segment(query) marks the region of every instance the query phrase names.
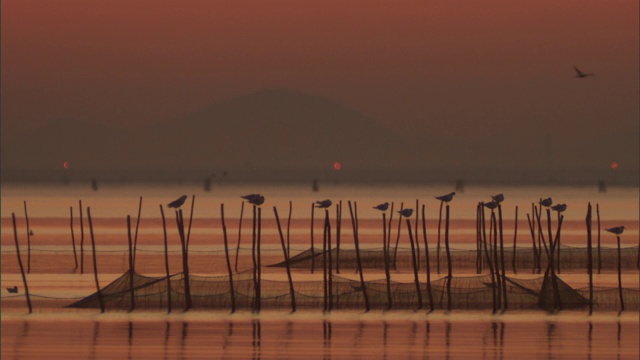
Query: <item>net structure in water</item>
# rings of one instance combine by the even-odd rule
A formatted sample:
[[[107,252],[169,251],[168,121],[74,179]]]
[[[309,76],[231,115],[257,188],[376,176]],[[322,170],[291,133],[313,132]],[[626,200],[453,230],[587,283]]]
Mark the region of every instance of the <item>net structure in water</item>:
[[[451,284],[446,284],[449,278],[445,276],[427,283],[420,283],[417,291],[415,282],[403,283],[382,279],[363,282],[332,274],[330,292],[325,299],[325,281],[297,281],[293,283],[296,308],[312,308],[323,309],[330,303],[330,309],[353,309],[364,310],[368,304],[370,309],[416,309],[420,308],[473,310],[492,309],[494,305],[494,286],[490,274],[468,277],[451,277]],[[173,309],[184,308],[186,303],[185,278],[181,272],[168,277],[153,277],[127,272],[102,289],[101,295],[106,309],[128,309],[132,308],[131,295],[131,281],[133,276],[133,292],[136,309],[168,309],[169,298]],[[560,300],[562,309],[587,308],[589,301],[589,289],[573,289],[557,276],[546,275],[531,279],[505,278],[508,309],[554,309]],[[228,276],[189,276],[191,307],[198,309],[231,310],[233,299],[237,309],[255,310],[256,300],[256,286],[252,271],[233,274],[233,289]],[[292,301],[289,282],[262,279],[259,283],[261,308],[278,309],[290,309]],[[595,288],[594,293],[594,310],[617,310],[619,305],[619,293],[617,288]],[[640,302],[640,289],[623,289],[624,299],[628,310],[638,311]],[[67,306],[75,308],[99,308],[98,292]],[[551,283],[555,279],[558,297],[553,293]]]

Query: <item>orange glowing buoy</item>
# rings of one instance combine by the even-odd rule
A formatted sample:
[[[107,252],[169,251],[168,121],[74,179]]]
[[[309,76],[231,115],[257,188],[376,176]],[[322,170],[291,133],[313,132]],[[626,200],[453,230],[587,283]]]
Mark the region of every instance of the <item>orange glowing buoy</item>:
[[[70,165],[68,161],[66,161],[63,163],[63,167],[66,169],[68,169]]]
[[[614,170],[619,168],[619,163],[615,161],[613,161],[610,166],[612,167],[610,168]]]
[[[335,162],[333,165],[334,170],[338,171],[341,170],[342,165],[341,164],[340,162]]]

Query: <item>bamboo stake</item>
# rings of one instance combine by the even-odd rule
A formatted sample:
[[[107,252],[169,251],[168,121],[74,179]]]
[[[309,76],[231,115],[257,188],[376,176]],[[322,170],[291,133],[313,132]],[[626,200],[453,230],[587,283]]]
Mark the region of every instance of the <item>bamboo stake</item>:
[[[127,226],[128,244],[129,266],[129,276],[130,298],[131,306],[129,310],[130,312],[134,310],[136,305],[135,304],[134,279],[135,270],[134,269],[133,249],[131,231],[131,219],[129,215],[127,215]]]
[[[418,298],[418,309],[422,309],[423,307],[422,295],[420,287],[419,279],[418,274],[418,269],[416,261],[416,257],[417,257],[413,238],[410,220],[406,218],[406,223],[408,231],[412,253],[412,262],[414,273],[414,281],[416,289],[416,293]]]
[[[241,209],[239,221],[238,230],[238,238],[236,250],[235,265],[235,272],[238,272],[238,263],[240,247],[241,237],[242,224],[244,207],[244,202],[242,202],[241,205]]]
[[[135,267],[135,265],[137,247],[138,234],[141,215],[142,202],[143,198],[144,197],[140,196],[139,203],[138,213],[137,216],[135,232],[133,247],[133,261]]]
[[[26,223],[27,243],[27,273],[30,274],[31,266],[31,240],[30,242],[31,235],[31,231],[29,223],[29,219],[27,211],[27,204],[25,199],[24,204],[24,210]]]
[[[532,242],[533,248],[532,246],[533,252],[533,264],[532,274],[536,273],[537,261],[537,255],[536,242],[534,225],[535,217],[533,221],[532,220],[529,214],[527,212],[527,218],[529,227],[531,234]]]
[[[340,253],[341,231],[341,222],[342,206],[342,202],[341,199],[336,207],[336,273],[340,275],[340,266],[339,268],[340,263],[339,259]]]
[[[426,267],[427,290],[428,298],[429,298],[430,312],[434,311],[433,297],[432,293],[430,271],[430,262],[428,242],[427,235],[426,227],[425,204],[422,204],[422,219],[423,237],[425,253]]]
[[[499,229],[500,245],[500,257],[502,277],[501,286],[502,284],[502,294],[503,298],[502,303],[502,312],[506,311],[508,306],[507,301],[506,275],[504,253],[504,243],[503,232],[502,209],[500,203],[498,206]]]
[[[185,246],[188,252],[188,249],[190,241],[190,235],[192,224],[194,208],[195,200],[195,195],[192,195],[192,198],[190,210],[189,222],[187,234],[186,239],[186,246]]]
[[[28,309],[28,313],[31,314],[32,312],[32,307],[27,281],[22,262],[20,254],[16,221],[14,212],[12,215],[12,219],[14,234],[14,238],[16,250],[17,258],[25,291],[25,295],[27,303]]]
[[[74,207],[70,206],[70,226],[71,234],[72,246],[75,264],[74,272],[77,271],[78,267],[78,261],[77,256],[75,243],[75,239],[73,223],[73,208]]]
[[[398,228],[396,241],[394,251],[394,259],[393,263],[394,265],[394,269],[397,270],[397,256],[398,246],[400,238],[401,229],[402,221],[402,215],[400,215],[398,219]],[[403,203],[401,203],[400,210],[401,213],[403,210]]]
[[[589,314],[591,317],[593,310],[593,264],[592,241],[592,233],[591,229],[592,223],[591,216],[592,210],[591,203],[588,203],[587,214],[585,219],[587,231],[587,272],[589,276]]]
[[[597,229],[597,247],[598,267],[598,274],[602,273],[601,272],[601,228],[600,219],[599,204],[596,204]]]
[[[491,213],[491,228],[494,231],[489,235],[493,234],[493,250],[494,270],[496,275],[497,293],[497,304],[498,308],[502,309],[502,290],[503,286],[502,281],[502,277],[500,269],[500,263],[498,255],[498,250],[499,248],[497,238],[498,240],[498,231],[497,222],[494,209]]]
[[[80,243],[80,273],[84,275],[84,232],[83,217],[82,202],[83,201],[79,200],[79,207],[80,229],[81,236]]]
[[[416,262],[418,270],[419,272],[420,266],[420,248],[418,238],[419,237],[418,233],[419,213],[418,211],[419,207],[419,201],[420,200],[416,199],[415,214],[416,214],[415,225],[415,235],[416,255]]]
[[[257,311],[260,312],[261,308],[261,208],[258,207],[257,212],[258,210],[258,216],[257,239],[257,282],[258,286],[257,303]]]
[[[163,226],[164,240],[164,255],[166,276],[167,286],[167,308],[169,314],[172,310],[171,293],[171,288],[170,275],[168,253],[168,240],[167,235],[165,214],[164,213],[162,204],[159,205],[161,214]]]
[[[352,225],[354,233],[354,241],[356,253],[357,262],[358,270],[360,277],[361,287],[363,295],[365,302],[365,306],[366,312],[370,312],[370,306],[363,275],[362,266],[359,250],[358,223],[357,225],[357,204],[354,200],[354,206],[352,209],[351,201],[348,201],[348,203],[352,221]],[[354,213],[354,207],[355,209],[355,216]]]
[[[229,279],[230,294],[231,298],[231,307],[232,305],[231,313],[235,313],[236,311],[235,290],[233,282],[233,274],[230,261],[228,245],[227,230],[225,222],[224,211],[224,204],[221,204],[220,208],[221,214],[221,220],[223,233],[223,237],[225,250],[225,256],[227,267]]]
[[[253,212],[252,223],[253,224],[252,229],[252,253],[253,273],[254,293],[254,297],[253,312],[257,312],[258,306],[258,297],[260,294],[258,289],[259,289],[257,270],[258,267],[256,254],[257,236],[257,208],[254,204],[252,207]]]
[[[188,262],[188,250],[186,244],[186,240],[184,230],[184,221],[182,209],[179,209],[176,213],[176,218],[179,235],[181,244],[182,254],[183,271],[185,298],[185,306],[184,311],[188,311],[192,306],[192,302],[190,288],[190,278]]]
[[[383,243],[382,241],[383,249],[383,254],[385,265],[385,273],[387,293],[387,310],[391,310],[393,302],[392,298],[391,289],[390,269],[389,262],[389,255],[387,245],[387,236],[386,217],[386,213],[384,212],[382,213],[383,233]]]
[[[289,201],[289,209],[287,225],[287,236],[286,234],[287,242],[287,248],[286,246],[287,252],[287,256],[290,257],[290,248],[291,250],[290,243],[290,230],[292,214],[292,201]]]
[[[444,201],[440,201],[439,217],[438,224],[438,238],[436,255],[437,265],[437,273],[440,274],[440,259],[441,239],[441,228],[442,216],[442,212]]]
[[[311,225],[310,229],[311,255],[311,273],[314,273],[315,265],[315,260],[314,239],[314,215],[315,207],[313,201],[311,204]]]
[[[290,293],[291,299],[292,313],[296,311],[296,304],[294,287],[290,269],[289,260],[289,255],[286,247],[285,246],[284,240],[280,223],[277,210],[275,206],[273,208],[275,216],[282,247],[283,253],[285,260],[286,270],[289,283]],[[291,211],[288,213],[291,214]],[[291,207],[291,201],[290,204]]]
[[[96,257],[95,242],[91,216],[90,207],[87,207],[87,215],[89,223],[92,251],[93,260],[94,276],[97,292],[99,304],[102,313],[104,313],[105,309],[102,294],[99,283],[98,276],[98,271]]]
[[[482,271],[482,243],[481,226],[481,222],[480,224],[481,218],[480,214],[482,203],[478,203],[476,210],[476,273],[481,275]]]
[[[512,267],[514,275],[515,274],[517,274],[516,263],[516,257],[517,251],[516,253],[517,241],[518,221],[518,205],[517,207],[516,205],[515,210],[514,232],[513,245],[512,266]]]
[[[392,202],[391,205],[389,214],[390,214],[388,222],[388,226],[387,237],[386,247],[387,255],[389,259],[389,265],[391,266],[390,250],[391,238],[392,225],[393,221],[394,207],[394,202]],[[395,261],[394,259],[393,267],[396,268]]]
[[[495,314],[497,311],[497,289],[495,276],[494,272],[493,263],[491,256],[486,234],[486,222],[484,212],[484,206],[481,202],[480,210],[481,208],[481,215],[482,233],[484,245],[484,250],[487,261],[489,267],[492,284],[492,302],[493,310],[492,314]]]
[[[323,226],[323,236],[322,257],[323,279],[323,311],[327,312],[328,308],[328,289],[327,266],[327,220],[325,216],[325,220]]]
[[[623,296],[622,277],[621,256],[621,242],[620,237],[621,236],[617,235],[617,262],[618,281],[619,295],[621,308],[620,312],[623,312],[625,309],[624,299]]]
[[[446,205],[445,231],[445,245],[446,249],[448,273],[447,278],[447,294],[448,302],[447,307],[448,311],[452,311],[452,297],[451,293],[452,271],[452,267],[450,250],[449,243],[449,224],[450,206]]]
[[[329,213],[328,209],[325,209],[325,219],[327,230],[327,239],[328,261],[328,301],[329,299],[328,308],[329,312],[333,306],[332,296],[333,292],[332,285],[332,252],[331,229],[331,224],[329,218]]]

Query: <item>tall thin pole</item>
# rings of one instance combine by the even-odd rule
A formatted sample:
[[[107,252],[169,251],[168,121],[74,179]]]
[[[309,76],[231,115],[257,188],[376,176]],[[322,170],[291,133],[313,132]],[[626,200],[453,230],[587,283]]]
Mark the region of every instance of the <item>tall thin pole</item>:
[[[27,203],[25,199],[24,204],[24,210],[26,223],[27,243],[27,273],[30,274],[31,265],[31,231],[29,223],[29,219],[27,209]]]
[[[281,226],[276,207],[274,206],[273,208],[275,216],[282,247],[283,253],[285,260],[286,270],[289,283],[290,292],[291,300],[292,312],[296,312],[296,304],[294,287],[290,269],[289,260],[289,255],[285,246],[284,238],[282,232]],[[291,211],[288,213],[291,214]],[[291,201],[290,204],[291,207]]]
[[[138,212],[137,216],[135,232],[133,246],[133,263],[135,267],[137,244],[139,227],[141,216],[141,212],[143,196],[140,196],[139,203]]]
[[[97,266],[96,255],[95,242],[91,216],[90,207],[87,207],[87,215],[89,223],[92,251],[93,260],[94,276],[97,292],[99,304],[102,313],[104,313],[105,309],[102,294],[99,283],[98,276],[98,270]]]
[[[314,203],[311,203],[311,220],[310,233],[311,253],[311,273],[313,273],[315,268],[315,260],[314,239],[314,214],[315,208]]]
[[[192,199],[190,208],[190,212],[188,229],[186,239],[186,249],[188,250],[189,245],[190,241],[190,234],[192,225],[194,209],[195,199],[195,195],[192,195]]]
[[[442,212],[444,201],[440,201],[439,217],[438,224],[438,237],[437,248],[436,252],[437,252],[436,256],[437,264],[437,273],[440,274],[440,259],[441,239],[441,228],[442,216]]]
[[[387,310],[391,310],[393,302],[391,291],[391,286],[390,269],[389,262],[390,262],[388,249],[387,244],[387,236],[386,217],[386,213],[384,212],[382,213],[383,233],[382,243],[383,247],[383,254],[385,266],[385,273],[387,293]]]
[[[426,267],[427,290],[428,298],[429,298],[430,312],[434,312],[433,298],[431,286],[430,267],[429,249],[428,244],[427,233],[426,228],[425,203],[422,206],[422,221],[423,237],[425,253]]]
[[[414,274],[414,281],[416,289],[416,294],[418,298],[418,308],[421,309],[423,308],[422,294],[421,292],[418,274],[418,269],[416,261],[417,256],[414,244],[410,220],[406,218],[406,223],[408,231],[412,253],[412,262]]]
[[[12,218],[14,234],[14,238],[16,250],[17,258],[23,282],[28,309],[29,314],[33,313],[32,312],[32,308],[27,281],[22,262],[21,258],[20,253],[18,238],[16,221],[15,217],[15,213],[12,213]]]
[[[586,224],[587,232],[587,272],[589,276],[589,315],[592,315],[593,309],[593,264],[592,241],[592,221],[591,217],[592,211],[591,203],[588,203],[587,215],[585,220]]]
[[[70,206],[70,228],[71,234],[72,246],[75,264],[74,273],[78,268],[78,262],[76,250],[75,239],[73,223],[73,208],[74,207]]]
[[[340,254],[341,230],[341,223],[342,205],[342,201],[341,199],[336,207],[336,273],[340,275],[340,262],[339,258]]]
[[[159,205],[161,214],[163,226],[164,240],[164,255],[166,276],[167,288],[167,307],[168,313],[171,313],[172,309],[171,292],[171,288],[170,275],[168,253],[168,239],[167,235],[165,214],[164,213],[162,204]]]
[[[286,237],[287,241],[286,246],[287,252],[287,256],[290,257],[290,248],[291,250],[290,243],[290,230],[292,214],[292,201],[289,201],[289,208],[287,224],[287,233]]]
[[[131,303],[129,312],[135,310],[135,301],[134,280],[134,276],[135,272],[134,267],[134,260],[132,239],[131,228],[131,220],[130,215],[127,215],[127,229],[128,241],[129,273],[130,300]]]
[[[253,272],[254,294],[254,298],[253,311],[257,313],[258,306],[259,286],[257,278],[258,278],[257,269],[258,267],[256,254],[257,230],[257,208],[255,204],[252,207],[253,212],[252,223],[253,224],[252,229],[252,252]]]
[[[227,267],[229,279],[229,285],[231,300],[231,307],[232,305],[231,313],[235,313],[236,309],[235,292],[233,281],[233,274],[230,261],[228,245],[227,230],[225,222],[224,211],[224,204],[221,204],[220,208],[221,214],[221,220],[223,233],[223,237],[225,250],[225,256]]]
[[[83,274],[84,272],[84,230],[83,213],[82,202],[83,201],[79,200],[79,209],[80,231],[80,236],[81,234],[80,243],[80,273]]]
[[[517,241],[518,221],[518,206],[516,206],[515,209],[514,233],[513,244],[512,267],[514,274],[518,273],[517,272],[516,265],[516,258],[517,250],[516,252],[517,245]]]
[[[418,239],[419,235],[418,236],[419,211],[418,213],[419,205],[419,201],[420,200],[416,199],[415,214],[416,214],[415,223],[415,236],[416,256],[416,261],[418,270],[419,272],[420,266],[420,248]]]
[[[188,250],[186,245],[186,241],[184,229],[184,221],[182,209],[176,211],[176,217],[178,230],[181,244],[182,256],[183,272],[183,276],[185,296],[185,306],[184,311],[188,311],[192,306],[192,302],[190,288],[190,277],[188,261]]]
[[[258,303],[257,309],[258,313],[261,309],[261,208],[257,208],[258,216],[257,239],[257,278],[258,290],[257,299]]]
[[[363,294],[365,305],[366,312],[370,311],[370,306],[363,275],[362,266],[359,250],[359,238],[358,234],[357,211],[357,204],[354,200],[354,205],[352,209],[351,201],[348,201],[349,208],[352,221],[352,225],[354,233],[354,241],[356,253],[357,262],[358,270],[360,277],[361,287]],[[354,208],[355,210],[355,216],[354,213]]]
[[[598,274],[602,273],[601,272],[601,226],[600,219],[599,204],[596,204],[596,208],[597,228],[597,248],[598,268]]]
[[[447,267],[448,271],[447,276],[447,283],[448,311],[452,311],[452,298],[451,291],[452,273],[452,269],[451,256],[449,242],[449,228],[450,210],[450,206],[446,205],[445,231],[445,243],[447,259]]]
[[[503,298],[502,303],[502,307],[503,311],[507,311],[507,300],[506,277],[506,269],[504,255],[504,241],[503,232],[502,209],[500,203],[498,206],[499,228],[500,246],[500,257],[502,276],[502,294]]]
[[[333,301],[332,294],[333,296],[332,275],[332,250],[331,229],[331,225],[329,217],[329,213],[328,209],[325,209],[325,219],[327,230],[327,239],[328,261],[328,301],[329,299],[328,308],[329,312],[333,306]]]
[[[484,206],[481,204],[480,208],[481,214],[482,235],[483,239],[485,256],[489,267],[492,284],[492,307],[493,309],[492,314],[495,314],[497,311],[497,290],[496,278],[494,270],[493,263],[490,252],[489,245],[490,241],[487,241],[486,230],[486,222],[484,212]]]
[[[617,235],[617,263],[618,277],[618,281],[619,295],[621,308],[620,312],[624,311],[625,307],[623,295],[622,278],[621,257],[621,242],[620,237],[621,236]]]
[[[397,254],[400,237],[401,231],[402,219],[402,215],[400,215],[398,221],[398,228],[396,241],[394,251],[394,261],[393,259],[394,269],[398,270],[397,269]],[[401,213],[403,210],[403,203],[401,203],[400,210]]]
[[[323,279],[323,311],[328,311],[328,285],[327,262],[327,215],[323,224],[323,236],[322,257]]]
[[[244,202],[242,202],[241,205],[241,209],[238,228],[238,237],[236,250],[235,265],[235,271],[238,272],[238,263],[240,247],[241,237],[242,225],[244,206]]]

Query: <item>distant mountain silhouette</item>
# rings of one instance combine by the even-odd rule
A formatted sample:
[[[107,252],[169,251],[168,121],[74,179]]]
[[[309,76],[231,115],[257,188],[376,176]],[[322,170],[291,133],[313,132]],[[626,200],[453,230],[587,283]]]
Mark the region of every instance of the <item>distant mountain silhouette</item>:
[[[148,177],[171,178],[199,178],[226,173],[230,176],[250,180],[276,180],[320,178],[336,176],[332,166],[334,162],[341,162],[344,176],[389,176],[388,173],[411,165],[417,152],[391,129],[384,127],[360,113],[324,98],[291,91],[278,89],[261,91],[216,104],[186,116],[135,129],[116,129],[88,122],[68,119],[57,119],[40,128],[3,142],[2,168],[11,172],[60,176],[64,160],[70,162],[74,176],[91,177],[115,176],[123,179]]]

